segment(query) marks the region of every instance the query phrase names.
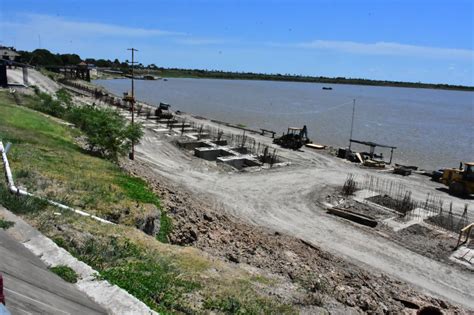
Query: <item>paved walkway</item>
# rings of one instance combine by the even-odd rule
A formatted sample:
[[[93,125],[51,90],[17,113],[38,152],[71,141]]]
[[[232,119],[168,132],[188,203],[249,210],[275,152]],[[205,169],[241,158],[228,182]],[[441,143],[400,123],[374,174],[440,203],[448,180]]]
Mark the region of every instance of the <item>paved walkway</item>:
[[[71,284],[64,281],[60,277],[49,271],[42,261],[34,255],[20,243],[17,242],[4,231],[0,228],[0,272],[2,273],[4,282],[4,293],[6,297],[6,303],[7,307],[12,314],[106,314],[106,311],[88,298]]]

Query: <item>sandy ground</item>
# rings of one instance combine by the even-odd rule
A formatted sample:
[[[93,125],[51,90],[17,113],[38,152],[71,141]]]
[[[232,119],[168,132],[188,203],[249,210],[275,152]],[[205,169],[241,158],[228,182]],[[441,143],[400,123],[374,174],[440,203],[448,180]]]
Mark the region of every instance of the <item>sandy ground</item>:
[[[303,239],[369,270],[376,269],[412,284],[423,292],[446,298],[455,303],[474,309],[474,278],[472,273],[461,271],[413,252],[383,237],[361,229],[353,229],[342,220],[328,215],[322,202],[324,198],[334,187],[342,185],[348,173],[352,173],[361,178],[368,173],[401,182],[414,192],[413,196],[422,200],[430,193],[444,194],[435,190],[440,184],[430,182],[427,177],[415,176],[404,178],[384,172],[362,169],[352,164],[325,154],[304,149],[297,152],[279,148],[279,154],[292,162],[291,166],[249,173],[245,172],[222,172],[214,163],[192,157],[176,147],[170,141],[174,137],[147,130],[142,143],[137,146],[137,158],[152,165],[155,173],[198,194],[204,199],[214,203],[229,213],[248,222],[276,230]],[[454,209],[462,210],[464,204],[469,203],[471,218],[474,205],[473,200],[462,200],[445,194],[445,202],[453,201]],[[272,139],[256,135],[257,141],[270,144]],[[199,120],[198,122],[218,126],[211,122]],[[220,126],[224,130],[229,128]]]

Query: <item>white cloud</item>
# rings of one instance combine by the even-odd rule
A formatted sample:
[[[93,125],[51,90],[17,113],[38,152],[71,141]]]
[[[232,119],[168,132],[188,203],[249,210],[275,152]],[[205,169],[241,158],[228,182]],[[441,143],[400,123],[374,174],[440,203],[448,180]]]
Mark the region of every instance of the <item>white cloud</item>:
[[[218,39],[206,38],[195,38],[189,37],[191,38],[184,38],[176,39],[175,42],[180,44],[189,45],[211,45],[222,44],[231,43],[231,41],[227,40]]]
[[[129,37],[146,37],[169,36],[180,36],[185,34],[180,32],[166,31],[167,30],[128,27],[112,24],[78,21],[68,20],[64,18],[46,15],[30,14],[25,14],[21,16],[21,22],[8,22],[6,21],[0,22],[3,28],[12,28],[12,30],[27,29],[36,33],[46,32],[53,32],[63,34],[69,34],[71,37],[76,36],[106,36]]]
[[[327,50],[334,51],[357,54],[374,55],[424,57],[446,59],[474,59],[474,51],[466,49],[444,48],[412,45],[390,42],[363,43],[350,41],[313,40],[315,41],[295,43],[291,44],[273,43],[268,43],[269,45],[285,47],[301,48],[321,50]]]

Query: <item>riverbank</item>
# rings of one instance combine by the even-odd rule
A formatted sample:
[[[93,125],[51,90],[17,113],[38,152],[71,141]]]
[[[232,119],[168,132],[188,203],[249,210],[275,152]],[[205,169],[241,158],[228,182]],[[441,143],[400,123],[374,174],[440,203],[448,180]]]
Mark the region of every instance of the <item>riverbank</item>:
[[[266,299],[283,301],[288,309],[283,309],[274,304],[264,304],[269,312],[289,310],[295,312],[349,312],[388,311],[409,313],[428,305],[434,305],[449,312],[465,313],[462,309],[445,301],[452,301],[466,309],[473,308],[471,304],[469,274],[462,270],[415,253],[400,245],[395,244],[383,236],[383,232],[362,228],[326,213],[328,196],[338,201],[343,197],[337,192],[349,172],[362,177],[370,170],[359,168],[329,155],[309,150],[293,151],[276,148],[279,156],[289,162],[291,166],[248,172],[242,172],[194,157],[191,152],[176,147],[176,141],[182,137],[180,131],[146,118],[145,111],[137,120],[145,124],[146,132],[143,142],[136,147],[136,162],[123,161],[122,167],[131,174],[141,176],[161,198],[163,207],[172,218],[174,227],[169,238],[173,246],[162,246],[132,227],[118,226],[111,230],[100,227],[95,224],[71,223],[69,217],[44,216],[40,223],[46,227],[51,236],[64,238],[68,247],[72,236],[81,240],[90,233],[103,244],[110,232],[114,236],[126,235],[139,244],[172,258],[179,252],[186,256],[191,251],[212,264],[196,271],[183,260],[179,265],[185,279],[206,279],[205,292],[219,293],[218,299],[206,300],[199,296],[201,291],[193,291],[184,302],[192,302],[195,307],[226,311],[233,305],[261,307],[262,301],[255,298],[255,292]],[[176,115],[190,122],[223,131],[227,135],[240,135],[240,130],[188,114]],[[420,198],[437,186],[421,177],[401,180]],[[227,266],[225,270],[248,270],[255,278],[244,278],[245,283],[230,276],[233,272],[221,274],[222,266]],[[78,102],[107,106],[101,101],[86,95],[75,98]],[[248,135],[262,144],[272,147],[271,138],[258,135]],[[400,177],[382,172],[373,172],[375,176],[398,181]],[[456,212],[462,200],[451,198]],[[224,290],[225,286],[234,288],[240,292]],[[204,250],[199,255],[192,247]],[[128,117],[127,111],[121,110],[123,116]],[[427,296],[426,291],[436,297]]]
[[[470,86],[413,82],[392,81],[382,80],[374,80],[359,78],[349,78],[339,77],[335,78],[319,76],[286,75],[278,74],[270,74],[246,72],[213,71],[209,70],[184,69],[169,68],[151,69],[138,70],[137,73],[155,75],[160,77],[183,78],[201,78],[220,79],[243,80],[283,81],[286,82],[301,82],[331,84],[348,84],[353,85],[376,86],[403,87],[410,88],[437,89],[467,91],[474,91],[474,87]]]
[[[385,171],[368,170],[346,162],[324,153],[319,153],[308,149],[294,151],[276,148],[280,157],[290,162],[292,166],[254,172],[235,173],[212,162],[206,162],[176,147],[175,142],[183,136],[179,129],[175,131],[150,121],[142,119],[148,130],[142,142],[137,148],[137,160],[145,163],[149,168],[139,173],[148,178],[157,177],[159,182],[168,181],[179,187],[193,192],[219,212],[235,216],[247,224],[270,228],[284,234],[301,239],[339,257],[350,258],[357,266],[383,272],[437,295],[442,295],[472,308],[469,281],[470,273],[462,270],[449,259],[453,241],[457,236],[447,233],[446,240],[445,251],[441,250],[434,259],[429,253],[433,239],[425,238],[417,239],[417,231],[405,233],[404,228],[395,233],[406,234],[402,238],[397,234],[397,242],[392,241],[393,230],[384,228],[373,230],[358,227],[326,214],[327,202],[340,202],[337,192],[350,172],[359,180],[369,175],[390,184],[403,185],[411,192],[414,199],[421,201],[429,194],[438,196],[445,204],[453,201],[453,211],[461,215],[466,201],[441,193],[442,186],[423,176],[414,176],[403,178]],[[231,134],[236,132],[235,128],[219,124],[201,117],[180,113],[179,118],[186,122]],[[215,236],[200,229],[189,231],[195,222],[182,230],[178,239],[186,243],[197,243],[201,238],[213,240]],[[219,251],[231,261],[247,261],[246,251],[242,252],[248,240],[237,245],[235,253],[227,240]],[[255,141],[273,148],[270,138],[255,134],[249,134]],[[175,214],[186,222],[187,215],[173,207],[179,214]],[[468,215],[472,213],[473,201],[467,201],[469,208]],[[436,232],[436,226],[427,228]],[[217,239],[223,238],[219,232]],[[180,203],[179,210],[184,206]]]
[[[309,137],[315,142],[336,147],[347,147],[350,133],[353,100],[356,99],[353,138],[397,147],[394,153],[394,163],[406,165],[416,165],[421,168],[432,170],[458,166],[460,161],[468,159],[474,152],[467,140],[474,131],[471,117],[464,113],[472,111],[471,92],[445,91],[381,87],[368,87],[348,85],[341,85],[331,91],[322,90],[323,85],[315,83],[293,83],[262,81],[191,79],[170,79],[166,81],[135,81],[135,92],[138,99],[150,104],[169,103],[173,111],[187,112],[199,116],[230,123],[234,125],[244,125],[251,130],[261,128],[275,131],[279,136],[289,128],[307,126]],[[130,80],[103,80],[95,82],[120,96],[130,88]],[[377,148],[377,154],[382,153],[388,159],[391,151]],[[355,151],[368,151],[367,147],[353,144]]]

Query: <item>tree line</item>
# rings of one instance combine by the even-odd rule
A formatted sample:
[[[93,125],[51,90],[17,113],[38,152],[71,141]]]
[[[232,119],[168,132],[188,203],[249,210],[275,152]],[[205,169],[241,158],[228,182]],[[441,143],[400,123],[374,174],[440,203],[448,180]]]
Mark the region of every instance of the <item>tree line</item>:
[[[445,89],[474,91],[474,86],[468,86],[414,82],[391,81],[385,80],[375,80],[360,78],[332,77],[283,74],[266,74],[250,72],[237,72],[213,70],[171,68],[159,67],[154,64],[144,65],[140,63],[136,65],[137,73],[152,73],[159,76],[176,77],[210,78],[221,79],[260,80],[306,82],[329,84],[347,84],[362,85],[403,87],[422,88]],[[94,65],[100,68],[107,68],[121,71],[125,73],[129,73],[130,67],[127,61],[87,58],[82,60],[80,56],[76,54],[54,54],[46,49],[37,49],[31,52],[25,51],[19,51],[20,55],[18,61],[35,66],[61,66],[76,65],[83,61],[90,65]]]

